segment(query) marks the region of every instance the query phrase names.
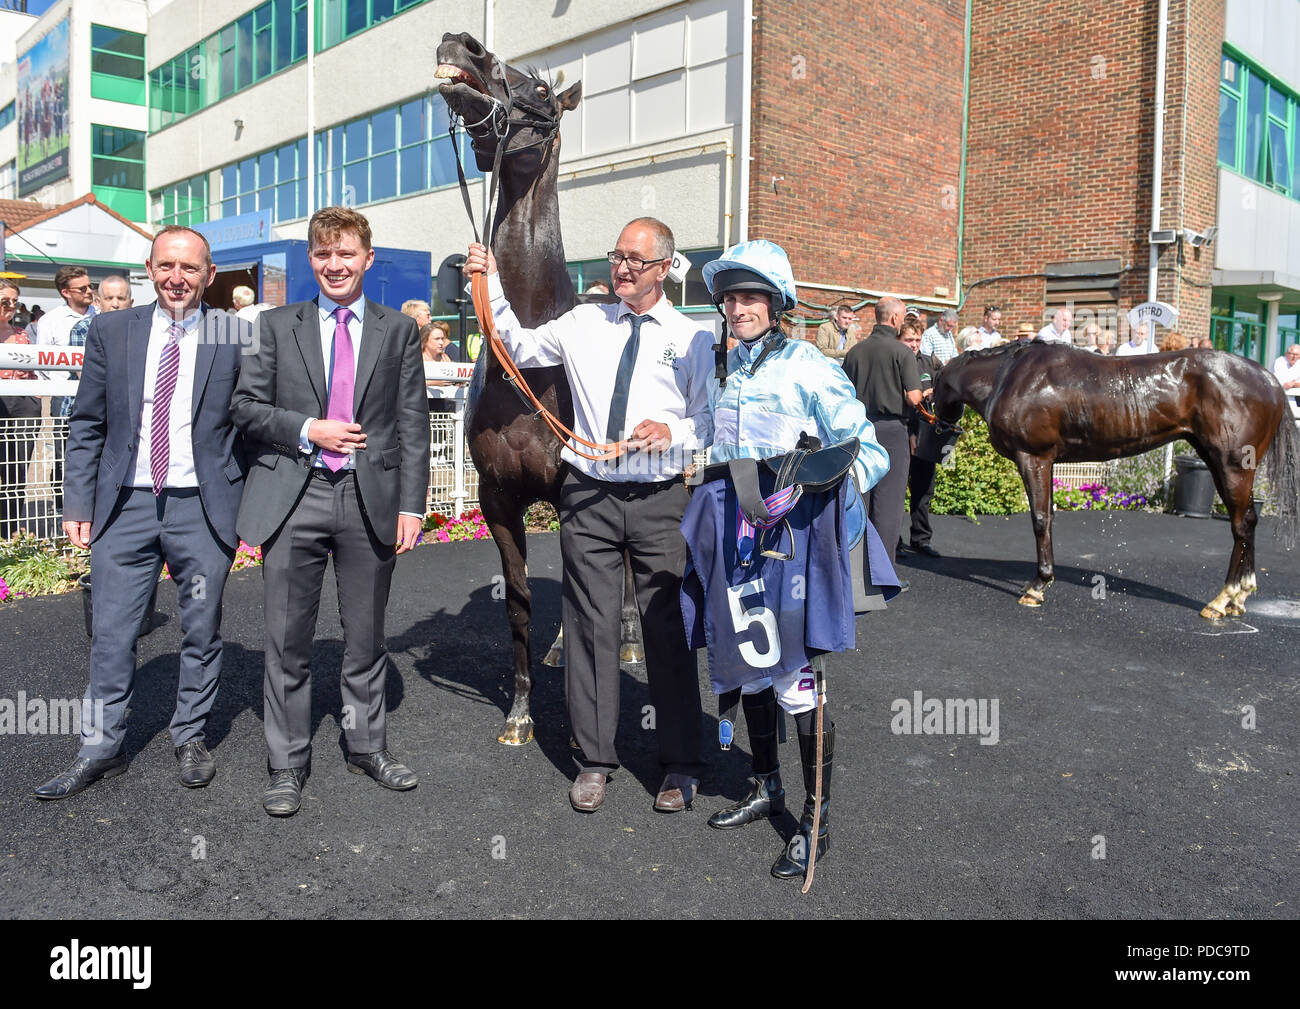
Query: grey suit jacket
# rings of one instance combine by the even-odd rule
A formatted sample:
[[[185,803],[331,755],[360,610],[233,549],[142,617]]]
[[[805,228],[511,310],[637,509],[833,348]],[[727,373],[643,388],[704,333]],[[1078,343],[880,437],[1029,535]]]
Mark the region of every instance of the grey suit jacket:
[[[69,427],[64,476],[65,501],[64,516],[67,521],[91,521],[92,541],[106,534],[116,516],[120,489],[133,476],[141,432],[146,357],[155,304],[144,306],[96,315],[88,331],[82,372]],[[244,454],[230,414],[230,399],[251,334],[250,324],[229,313],[205,308],[196,352],[192,399],[191,444],[202,505],[213,530],[229,547],[238,547],[235,525],[244,486]]]
[[[241,537],[251,544],[262,544],[272,538],[296,505],[310,477],[311,457],[298,449],[300,431],[308,418],[324,418],[328,412],[326,368],[321,349],[317,302],[309,301],[265,311],[258,317],[253,341],[258,351],[245,359],[230,407],[236,425],[244,434],[250,469],[237,527]],[[364,518],[379,543],[394,544],[399,511],[424,514],[429,478],[430,421],[419,335],[413,319],[367,299],[355,379],[354,418],[367,436],[366,448],[355,455],[356,476]]]

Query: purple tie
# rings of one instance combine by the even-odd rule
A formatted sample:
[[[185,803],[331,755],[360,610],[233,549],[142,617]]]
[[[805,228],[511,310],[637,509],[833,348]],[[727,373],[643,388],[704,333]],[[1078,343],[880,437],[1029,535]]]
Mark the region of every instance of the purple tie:
[[[169,437],[170,405],[177,382],[179,367],[179,341],[185,331],[180,323],[174,322],[169,326],[168,340],[161,352],[155,386],[151,417],[151,469],[152,489],[156,496],[160,494],[165,482],[169,461]]]
[[[333,365],[327,414],[327,419],[351,423],[353,419],[354,379],[355,373],[354,352],[348,325],[354,314],[347,307],[338,307],[335,312],[336,321],[333,348]],[[322,449],[322,459],[330,470],[336,472],[347,463],[350,455]]]

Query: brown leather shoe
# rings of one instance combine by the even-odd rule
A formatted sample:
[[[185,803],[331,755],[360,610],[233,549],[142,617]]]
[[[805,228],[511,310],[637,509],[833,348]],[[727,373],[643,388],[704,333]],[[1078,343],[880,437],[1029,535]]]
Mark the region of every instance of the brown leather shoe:
[[[574,809],[580,812],[594,813],[604,801],[607,777],[604,772],[581,772],[577,777],[569,793],[569,799]]]
[[[698,779],[687,775],[671,773],[665,777],[655,801],[654,810],[665,813],[672,813],[691,808],[699,783]]]

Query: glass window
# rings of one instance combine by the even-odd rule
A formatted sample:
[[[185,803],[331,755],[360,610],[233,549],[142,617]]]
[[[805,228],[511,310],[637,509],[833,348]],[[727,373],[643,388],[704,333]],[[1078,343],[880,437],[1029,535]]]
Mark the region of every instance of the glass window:
[[[238,20],[236,24],[237,66],[237,88],[241,90],[251,85],[253,81],[253,19],[251,13]]]
[[[397,196],[397,154],[391,151],[373,158],[371,162],[371,189],[369,197],[370,201],[377,201]]]
[[[372,0],[372,5],[371,23],[378,23],[393,15],[395,8],[395,0]]]
[[[1219,162],[1233,169],[1237,169],[1236,146],[1239,99],[1222,89],[1219,98],[1219,121],[1218,158]]]
[[[11,101],[0,109],[0,128],[3,128],[15,120],[15,102]]]
[[[236,75],[236,29],[234,24],[225,27],[217,34],[218,42],[220,86],[220,95],[224,97],[230,94],[235,90]]]
[[[273,71],[272,43],[273,39],[272,5],[268,2],[253,12],[254,26],[254,78],[259,80],[270,75]]]
[[[144,191],[144,133],[121,128],[92,125],[92,185],[97,186]]]
[[[306,57],[307,49],[307,0],[294,0],[293,13],[293,52],[295,61]]]
[[[350,35],[367,27],[367,0],[346,0],[345,12],[344,35]]]
[[[369,122],[366,118],[347,124],[344,128],[344,163],[350,163],[366,158],[369,154]]]
[[[346,165],[344,169],[343,185],[340,202],[348,206],[355,206],[369,202],[369,190],[368,163],[364,161],[354,164]]]
[[[1271,88],[1269,96],[1269,111],[1270,115],[1284,121],[1287,119],[1287,99],[1284,93],[1275,88]]]
[[[400,193],[405,194],[416,193],[428,187],[426,148],[423,142],[403,149],[400,155]]]
[[[371,153],[376,154],[396,148],[397,144],[397,108],[390,108],[377,113],[371,117]]]
[[[135,81],[143,81],[145,76],[144,53],[144,36],[120,29],[92,24],[92,71]]]
[[[1291,185],[1289,155],[1287,147],[1285,126],[1270,121],[1269,128],[1270,142],[1266,170],[1265,182],[1283,190],[1289,190]]]
[[[238,212],[236,199],[239,189],[237,182],[237,167],[233,165],[228,165],[222,168],[222,217],[234,216]]]
[[[1262,179],[1262,161],[1264,134],[1264,104],[1266,87],[1262,78],[1251,73],[1248,84],[1246,119],[1245,151],[1244,174],[1256,179]]]

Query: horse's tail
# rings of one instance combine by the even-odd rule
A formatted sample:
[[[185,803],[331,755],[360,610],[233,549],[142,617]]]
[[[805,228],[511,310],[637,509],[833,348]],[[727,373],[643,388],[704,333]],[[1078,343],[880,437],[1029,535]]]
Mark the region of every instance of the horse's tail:
[[[1285,547],[1289,549],[1296,544],[1300,528],[1300,435],[1288,404],[1283,407],[1283,414],[1269,451],[1264,459],[1265,473],[1269,485],[1270,501],[1278,516],[1278,533]]]

